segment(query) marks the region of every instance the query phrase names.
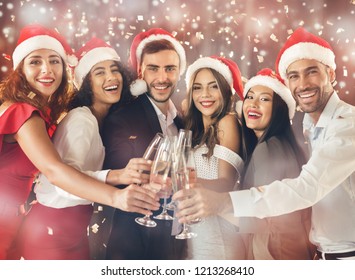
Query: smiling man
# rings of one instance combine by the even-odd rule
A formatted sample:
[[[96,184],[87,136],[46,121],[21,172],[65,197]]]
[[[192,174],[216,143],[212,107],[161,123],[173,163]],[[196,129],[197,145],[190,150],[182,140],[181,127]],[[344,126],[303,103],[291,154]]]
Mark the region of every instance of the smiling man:
[[[114,113],[105,122],[103,134],[104,144],[106,148],[105,168],[115,169],[119,166],[125,166],[131,158],[142,157],[146,148],[157,132],[170,136],[178,135],[178,131],[182,126],[182,122],[178,112],[173,103],[171,97],[175,90],[180,76],[186,69],[186,60],[184,48],[169,32],[159,28],[155,28],[138,34],[133,40],[130,51],[130,64],[139,77],[131,86],[132,94],[139,96],[131,104]],[[112,219],[112,229],[107,244],[107,253],[105,258],[110,259],[182,259],[186,241],[177,240],[171,235],[172,229],[172,221],[164,221],[156,220],[158,225],[154,228],[147,228],[136,223],[135,218],[139,215],[115,210]],[[112,217],[106,216],[106,223]],[[126,186],[117,186],[123,188]]]

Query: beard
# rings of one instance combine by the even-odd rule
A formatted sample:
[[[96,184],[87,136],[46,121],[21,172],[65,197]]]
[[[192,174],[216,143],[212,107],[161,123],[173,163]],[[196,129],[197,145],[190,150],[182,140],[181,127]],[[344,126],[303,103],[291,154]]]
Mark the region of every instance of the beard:
[[[150,98],[156,102],[160,103],[164,103],[168,101],[174,92],[175,90],[175,85],[174,87],[172,83],[165,83],[161,84],[152,84],[148,86],[148,91],[147,93]],[[171,90],[164,93],[159,93],[159,91],[153,87],[158,85],[161,86],[166,86],[166,87]]]
[[[293,95],[296,96],[297,103],[303,112],[308,113],[312,113],[316,112],[321,111],[323,110],[333,90],[330,91],[330,90],[324,87],[322,88],[318,87],[314,87],[312,88],[308,88],[303,91],[301,91],[297,92]],[[302,94],[304,92],[311,92],[309,91],[314,91],[316,95],[312,97],[312,100],[308,101],[298,95]]]

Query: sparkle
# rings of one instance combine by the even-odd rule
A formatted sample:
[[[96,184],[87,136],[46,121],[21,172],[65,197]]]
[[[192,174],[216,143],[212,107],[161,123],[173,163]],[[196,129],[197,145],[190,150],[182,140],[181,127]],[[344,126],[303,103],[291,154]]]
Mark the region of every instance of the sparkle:
[[[84,0],[80,1],[60,0],[24,0],[18,1],[10,0],[0,1],[0,53],[11,54],[16,44],[19,29],[26,24],[36,22],[55,27],[63,34],[74,49],[78,48],[93,36],[96,36],[110,42],[116,49],[123,62],[128,60],[130,44],[137,33],[155,27],[161,27],[173,32],[175,37],[182,43],[186,51],[188,65],[198,57],[219,54],[232,58],[237,63],[244,75],[251,76],[263,67],[273,66],[279,49],[288,36],[298,27],[302,26],[311,32],[325,38],[336,51],[338,77],[346,84],[338,83],[339,95],[348,92],[348,100],[354,100],[355,66],[353,62],[355,57],[355,36],[352,30],[355,13],[355,0],[335,1],[320,1],[268,0],[248,1],[226,0],[187,1],[155,0],[140,1],[136,0]],[[1,57],[0,80],[11,70],[11,62]],[[181,92],[185,91],[181,83]]]

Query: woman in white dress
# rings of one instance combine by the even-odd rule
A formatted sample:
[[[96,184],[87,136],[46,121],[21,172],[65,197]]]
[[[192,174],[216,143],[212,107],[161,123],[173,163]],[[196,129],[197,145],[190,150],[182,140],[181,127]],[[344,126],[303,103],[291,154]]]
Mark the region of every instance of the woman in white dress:
[[[185,128],[192,131],[192,143],[197,174],[197,179],[204,187],[213,189],[221,192],[232,191],[238,182],[243,165],[243,161],[239,154],[241,154],[241,136],[240,127],[237,116],[234,110],[235,101],[242,98],[243,89],[240,72],[236,63],[225,58],[214,57],[199,57],[188,69],[186,75],[186,81],[188,93],[187,100],[187,108],[185,116]],[[245,249],[241,237],[238,233],[238,227],[221,217],[216,216],[207,218],[195,225],[191,225],[191,231],[197,233],[197,237],[188,240],[188,259],[245,259]]]

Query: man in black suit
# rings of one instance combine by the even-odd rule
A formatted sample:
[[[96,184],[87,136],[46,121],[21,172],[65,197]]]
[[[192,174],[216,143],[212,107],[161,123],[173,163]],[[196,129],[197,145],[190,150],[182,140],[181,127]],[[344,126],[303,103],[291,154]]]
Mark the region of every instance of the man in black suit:
[[[110,116],[105,122],[103,134],[104,144],[106,148],[105,169],[124,168],[131,158],[142,157],[145,150],[156,133],[161,132],[165,135],[177,135],[182,123],[176,108],[170,98],[176,88],[180,76],[186,68],[186,61],[185,52],[181,44],[169,33],[162,29],[155,28],[139,34],[134,38],[131,48],[130,59],[133,68],[137,71],[138,79],[131,86],[132,94],[139,95],[133,102]],[[106,259],[184,259],[186,242],[182,240],[176,240],[172,234],[172,221],[166,221],[156,220],[157,226],[153,228],[144,227],[135,222],[135,218],[140,215],[115,209],[112,220],[112,227],[107,246]]]

